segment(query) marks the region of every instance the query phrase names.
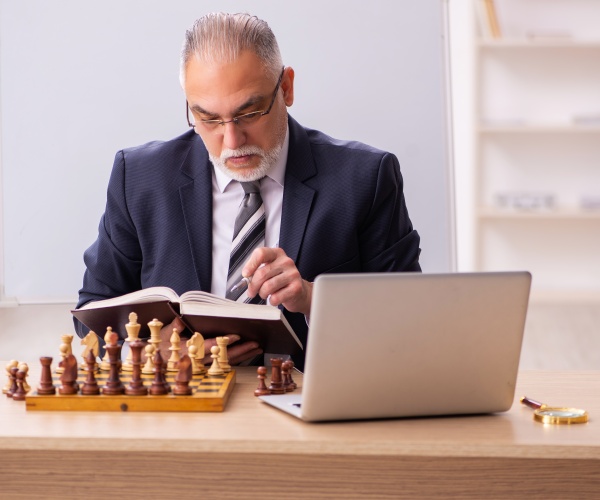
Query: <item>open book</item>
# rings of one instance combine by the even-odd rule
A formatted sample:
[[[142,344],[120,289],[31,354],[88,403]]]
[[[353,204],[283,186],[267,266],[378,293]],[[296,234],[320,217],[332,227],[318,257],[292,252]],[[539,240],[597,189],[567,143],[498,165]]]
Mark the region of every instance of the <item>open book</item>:
[[[190,291],[179,296],[169,287],[152,287],[114,298],[99,301],[89,302],[80,308],[70,311],[78,320],[102,338],[109,326],[124,340],[127,336],[125,326],[129,321],[129,313],[136,312],[140,326],[140,338],[149,337],[150,333],[147,323],[156,318],[167,325],[179,316],[190,331],[189,336],[198,331],[206,338],[232,334],[238,334],[243,341],[257,341],[265,353],[292,354],[304,348],[280,309],[275,306],[247,304],[233,301],[200,291]]]

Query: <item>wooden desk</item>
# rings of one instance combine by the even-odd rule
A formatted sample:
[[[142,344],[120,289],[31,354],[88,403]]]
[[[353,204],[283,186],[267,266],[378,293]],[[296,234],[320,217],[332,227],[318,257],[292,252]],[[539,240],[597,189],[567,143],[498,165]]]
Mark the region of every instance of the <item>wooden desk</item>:
[[[177,494],[185,498],[342,498],[538,498],[544,496],[559,498],[598,498],[600,488],[600,372],[522,372],[519,377],[515,403],[510,411],[500,415],[317,424],[303,423],[258,401],[252,394],[256,384],[255,369],[239,369],[237,386],[225,412],[216,414],[48,412],[26,412],[24,404],[0,397],[0,497],[13,499],[26,498],[162,498]],[[524,394],[552,405],[583,407],[590,412],[590,423],[570,426],[545,426],[533,421],[531,410],[518,403],[518,397]]]

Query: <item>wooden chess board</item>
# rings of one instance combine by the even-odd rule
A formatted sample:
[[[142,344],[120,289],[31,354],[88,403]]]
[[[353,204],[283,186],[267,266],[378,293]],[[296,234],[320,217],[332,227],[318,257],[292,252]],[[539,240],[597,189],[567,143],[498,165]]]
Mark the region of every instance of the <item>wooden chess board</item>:
[[[234,369],[222,376],[194,375],[189,385],[193,392],[191,396],[181,396],[170,393],[166,395],[156,396],[151,395],[143,396],[115,395],[84,395],[80,393],[73,395],[61,395],[57,393],[53,395],[39,395],[34,387],[26,396],[26,409],[30,411],[123,411],[146,412],[220,412],[224,410],[235,384],[236,375]],[[108,377],[108,372],[102,372],[96,373],[96,379],[100,388],[104,386]],[[131,374],[127,372],[122,372],[119,376],[126,387],[131,379]],[[149,388],[153,379],[153,375],[142,374],[144,385]],[[86,372],[79,370],[78,382],[81,388],[86,378]],[[176,372],[167,372],[167,381],[172,388]],[[61,385],[59,374],[53,374],[53,383],[57,389]]]

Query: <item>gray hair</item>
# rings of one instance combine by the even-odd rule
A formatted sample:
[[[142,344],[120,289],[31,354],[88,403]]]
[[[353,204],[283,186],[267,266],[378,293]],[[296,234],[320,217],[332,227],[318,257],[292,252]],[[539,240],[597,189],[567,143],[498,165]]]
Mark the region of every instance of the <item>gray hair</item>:
[[[180,81],[183,87],[185,79],[185,71],[187,64],[192,56],[206,62],[234,62],[243,50],[252,50],[263,62],[265,71],[277,79],[283,65],[281,56],[275,36],[266,22],[255,16],[245,13],[229,14],[231,13],[209,13],[198,19],[186,33],[180,60]]]

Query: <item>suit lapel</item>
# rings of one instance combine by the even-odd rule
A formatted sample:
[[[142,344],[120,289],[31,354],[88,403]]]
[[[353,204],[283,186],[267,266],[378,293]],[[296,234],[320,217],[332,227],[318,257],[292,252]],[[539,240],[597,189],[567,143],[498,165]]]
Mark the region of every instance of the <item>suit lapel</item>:
[[[210,292],[212,277],[212,169],[207,152],[200,137],[194,134],[188,154],[180,169],[184,180],[179,189],[185,224],[188,236],[190,249],[200,290]],[[185,244],[187,242],[173,242],[174,245]]]
[[[288,157],[285,177],[279,245],[297,265],[315,193],[314,189],[304,183],[307,179],[314,176],[316,172],[309,141],[305,131],[293,118],[289,117],[289,124],[290,136]]]

